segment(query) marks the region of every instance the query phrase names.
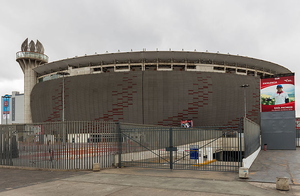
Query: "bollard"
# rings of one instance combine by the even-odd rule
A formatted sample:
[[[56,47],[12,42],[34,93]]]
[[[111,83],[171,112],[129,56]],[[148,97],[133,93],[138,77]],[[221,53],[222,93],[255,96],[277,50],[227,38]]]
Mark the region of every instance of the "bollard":
[[[207,155],[207,159],[208,161],[213,160],[213,156],[212,149],[211,147],[207,147],[206,150]]]
[[[204,161],[203,160],[203,156],[202,149],[199,149],[199,158],[198,156],[199,163],[203,163]]]
[[[101,163],[93,163],[93,171],[95,172],[96,171],[100,171],[100,167],[101,169],[100,164]]]
[[[248,179],[249,177],[249,168],[241,167],[239,169],[239,178]]]
[[[268,150],[267,149],[267,144],[264,144],[264,151]]]
[[[289,178],[287,177],[277,177],[276,185],[276,189],[279,190],[288,191],[289,189]]]

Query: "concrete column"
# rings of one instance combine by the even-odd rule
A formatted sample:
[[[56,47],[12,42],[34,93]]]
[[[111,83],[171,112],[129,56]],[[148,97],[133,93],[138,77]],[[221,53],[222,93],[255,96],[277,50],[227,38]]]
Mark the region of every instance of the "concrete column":
[[[24,72],[24,119],[25,123],[32,123],[32,119],[30,103],[30,98],[31,92],[33,88],[36,83],[37,77],[36,73],[32,69],[37,66],[35,62],[29,61],[29,62],[26,66]]]
[[[30,98],[31,92],[34,86],[37,82],[37,75],[33,68],[37,67],[40,63],[40,61],[38,61],[30,59],[22,59],[18,61],[23,71],[24,75],[24,123],[32,123],[32,119],[30,103]]]

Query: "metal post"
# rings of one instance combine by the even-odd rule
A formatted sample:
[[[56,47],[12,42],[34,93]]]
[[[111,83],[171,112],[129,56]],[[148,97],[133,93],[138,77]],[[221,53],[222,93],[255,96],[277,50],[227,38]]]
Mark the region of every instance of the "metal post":
[[[120,126],[120,122],[117,122],[116,125],[116,127],[118,135],[118,167],[120,168],[122,167],[122,163],[120,162],[122,162],[121,157],[122,159],[122,134]]]
[[[239,132],[238,130],[239,134],[239,143],[238,141],[239,145],[239,155],[238,159],[239,157],[240,167],[244,166],[242,164],[242,140],[241,135],[242,137],[242,131],[244,124],[245,117],[240,119],[239,128]]]
[[[249,87],[249,84],[244,84],[239,87],[242,87],[244,90],[244,118],[246,118],[247,111],[246,104],[247,103],[246,100],[246,88]]]
[[[173,169],[173,148],[172,150],[173,146],[173,137],[172,128],[170,128],[169,131],[169,135],[170,139],[169,137],[170,147],[171,150],[170,151],[170,169]]]
[[[247,108],[246,103],[246,91],[244,87],[244,116],[246,119],[246,115],[247,111],[246,113],[247,109],[246,106]]]
[[[242,134],[242,127],[240,128],[239,141],[239,149],[240,147],[239,151],[240,167],[242,167],[242,136],[241,138]],[[244,117],[243,119],[245,119]]]
[[[249,84],[244,84],[239,87],[242,87],[244,90],[244,117],[241,119],[239,129],[239,155],[240,167],[242,167],[242,132],[244,125],[245,120],[247,116],[247,111],[246,104],[247,106],[246,93],[246,88],[249,87]]]
[[[62,114],[63,130],[63,144],[67,143],[66,142],[65,124],[64,120],[65,122],[65,102],[64,98],[65,100],[65,94],[64,96],[65,87],[64,89],[65,85],[64,75],[65,76],[63,73],[63,85],[62,90],[63,88],[62,93]]]
[[[57,72],[58,75],[62,75],[63,77],[62,93],[62,115],[63,131],[63,142],[65,145],[66,141],[66,137],[65,122],[65,75],[71,75],[67,72]]]
[[[159,150],[158,163],[161,163],[161,157],[160,159],[161,153],[159,152],[161,152],[160,148]]]

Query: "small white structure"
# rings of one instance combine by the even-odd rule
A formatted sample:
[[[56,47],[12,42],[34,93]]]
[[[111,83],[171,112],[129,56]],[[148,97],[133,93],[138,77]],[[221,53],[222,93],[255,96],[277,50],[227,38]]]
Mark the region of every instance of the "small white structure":
[[[249,168],[244,167],[240,167],[239,170],[239,178],[245,179],[249,178]]]
[[[276,189],[279,190],[288,191],[289,189],[289,178],[287,177],[277,177],[276,184]]]

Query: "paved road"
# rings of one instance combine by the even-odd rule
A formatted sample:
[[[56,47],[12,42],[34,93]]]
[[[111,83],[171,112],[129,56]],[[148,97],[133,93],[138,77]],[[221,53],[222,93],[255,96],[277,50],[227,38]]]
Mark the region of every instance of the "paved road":
[[[267,182],[268,186],[261,186],[261,183],[253,182],[249,183],[238,179],[236,173],[224,172],[185,171],[181,171],[177,170],[173,171],[167,170],[130,168],[114,169],[108,169],[97,172],[82,172],[40,171],[35,171],[12,169],[2,169],[0,171],[1,178],[0,183],[0,196],[29,195],[43,195],[47,196],[66,195],[70,195],[74,196],[81,195],[102,195],[119,196],[123,195],[138,196],[142,195],[155,196],[159,195],[170,196],[208,195],[209,196],[234,195],[250,195],[261,196],[270,195],[275,196],[284,194],[287,195],[297,195],[297,188],[287,192],[278,191]]]
[[[9,190],[16,189],[24,187],[28,187],[36,184],[43,183],[60,180],[76,176],[84,175],[92,172],[83,172],[85,171],[80,172],[58,171],[50,171],[36,170],[32,170],[16,169],[0,168],[0,193]]]
[[[106,169],[99,172],[84,171],[76,172],[64,171],[24,170],[13,168],[9,169],[5,168],[0,168],[0,196],[29,195],[46,195],[44,196],[69,195],[73,196],[82,195],[92,195],[119,196],[128,195],[132,196],[139,195],[155,196],[159,195],[170,196],[206,195],[210,196],[231,195],[249,195],[262,196],[293,195],[300,195],[300,147],[295,150],[275,150],[261,151],[258,157],[250,169],[250,179],[246,180],[239,179],[237,173],[229,172],[196,171],[186,170],[153,169],[139,168]],[[280,191],[276,190],[276,177],[290,177],[290,191]]]

